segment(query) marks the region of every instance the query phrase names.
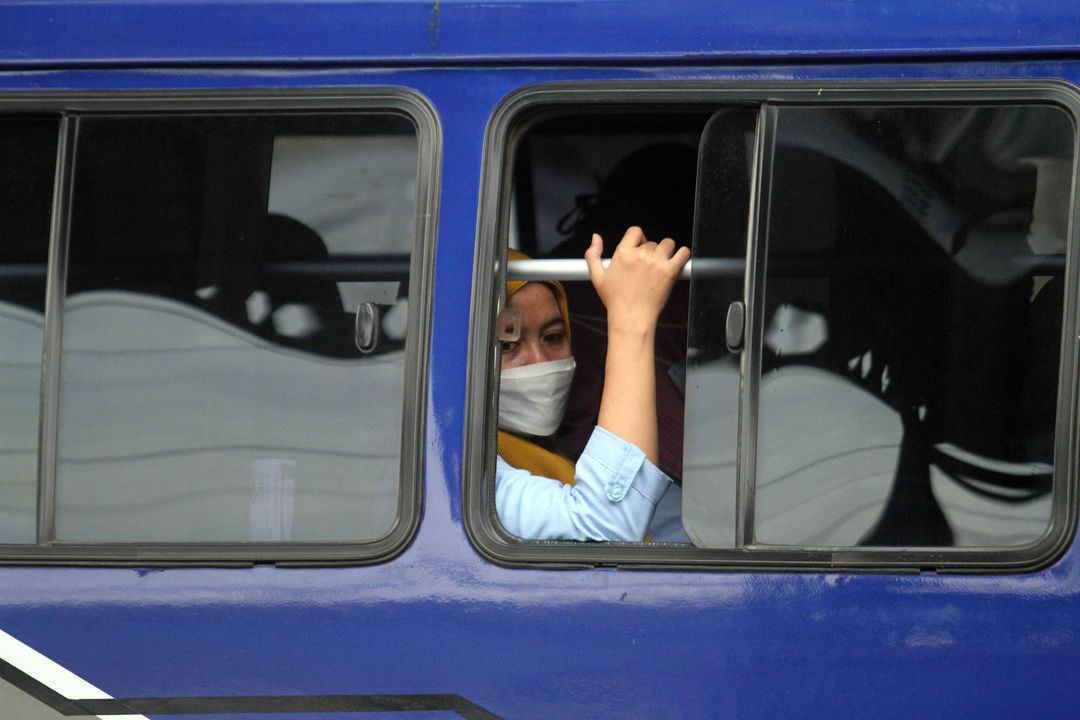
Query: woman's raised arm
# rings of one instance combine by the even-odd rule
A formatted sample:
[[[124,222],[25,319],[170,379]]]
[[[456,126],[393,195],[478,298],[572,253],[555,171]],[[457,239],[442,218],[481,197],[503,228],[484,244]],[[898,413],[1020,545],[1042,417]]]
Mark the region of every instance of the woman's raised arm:
[[[654,346],[656,323],[679,273],[691,256],[687,247],[676,248],[673,240],[666,238],[657,243],[647,241],[642,230],[636,226],[628,229],[616,248],[610,265],[606,268],[601,263],[603,242],[599,235],[593,235],[592,242],[585,254],[592,282],[607,311],[608,339],[604,385],[598,421],[600,427],[641,449],[652,464],[659,462],[654,369]]]

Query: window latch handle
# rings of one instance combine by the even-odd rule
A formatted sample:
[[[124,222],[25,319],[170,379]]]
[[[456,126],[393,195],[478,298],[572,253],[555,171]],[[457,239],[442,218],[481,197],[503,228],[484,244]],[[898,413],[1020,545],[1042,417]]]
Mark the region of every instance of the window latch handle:
[[[372,352],[378,344],[379,339],[380,311],[377,305],[371,302],[361,303],[356,311],[355,324],[355,343],[360,352],[366,354]]]
[[[746,311],[745,304],[741,301],[733,301],[728,308],[726,319],[725,339],[728,350],[733,353],[740,352],[744,346],[746,321]]]

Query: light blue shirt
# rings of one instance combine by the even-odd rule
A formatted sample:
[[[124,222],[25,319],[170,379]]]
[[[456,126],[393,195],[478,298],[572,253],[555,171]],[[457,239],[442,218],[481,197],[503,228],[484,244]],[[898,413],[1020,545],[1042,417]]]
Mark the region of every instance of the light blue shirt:
[[[575,486],[561,484],[558,480],[531,475],[528,471],[514,468],[501,458],[497,458],[496,475],[496,507],[500,520],[507,531],[523,539],[552,540],[643,541],[658,503],[671,483],[671,479],[647,459],[642,450],[597,426],[575,467]]]

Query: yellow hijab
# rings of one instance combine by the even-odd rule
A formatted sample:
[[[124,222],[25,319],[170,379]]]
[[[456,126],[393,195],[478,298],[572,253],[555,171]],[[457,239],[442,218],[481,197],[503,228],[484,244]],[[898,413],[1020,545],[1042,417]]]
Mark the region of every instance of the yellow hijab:
[[[497,454],[513,467],[526,470],[533,475],[555,479],[565,484],[574,485],[575,466],[573,462],[560,453],[551,451],[510,432],[498,430]],[[564,323],[564,327],[568,341],[570,337],[570,328],[567,295],[561,284],[555,281],[548,281],[544,283],[551,288]],[[507,300],[517,293],[528,281],[515,280],[507,282]],[[510,259],[529,259],[524,253],[512,249],[508,251]]]

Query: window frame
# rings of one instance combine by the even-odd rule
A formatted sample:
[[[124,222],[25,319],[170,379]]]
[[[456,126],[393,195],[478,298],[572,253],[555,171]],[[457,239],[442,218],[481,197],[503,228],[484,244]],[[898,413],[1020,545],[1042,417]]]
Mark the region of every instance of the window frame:
[[[388,86],[363,88],[273,91],[229,90],[188,91],[19,92],[0,94],[0,112],[9,117],[24,114],[51,115],[59,117],[59,136],[52,204],[46,290],[38,452],[37,541],[23,544],[0,544],[0,564],[159,565],[246,567],[260,562],[287,566],[365,565],[389,561],[409,546],[419,527],[422,505],[426,405],[431,331],[432,295],[442,148],[441,124],[433,105],[422,95],[411,88]],[[393,114],[404,118],[416,129],[417,165],[415,229],[410,258],[409,312],[404,363],[397,517],[387,534],[372,541],[124,542],[66,542],[53,539],[60,374],[60,355],[78,120],[83,117],[166,116],[217,115]]]
[[[967,81],[852,81],[749,83],[674,81],[551,83],[524,87],[505,98],[492,114],[485,137],[473,287],[473,305],[464,436],[463,514],[467,533],[478,551],[491,562],[508,567],[670,569],[742,571],[1004,573],[1032,572],[1050,566],[1068,550],[1077,528],[1077,476],[1080,465],[1080,404],[1077,397],[1080,343],[1077,336],[1077,279],[1080,275],[1080,205],[1075,199],[1080,155],[1080,88],[1056,79]],[[776,106],[1020,105],[1033,103],[1059,106],[1070,116],[1073,127],[1072,204],[1067,235],[1065,276],[1067,291],[1062,312],[1062,341],[1058,372],[1051,516],[1045,534],[1035,542],[1015,547],[812,547],[747,545],[729,550],[660,543],[585,543],[569,541],[525,541],[510,535],[499,522],[494,504],[494,486],[498,363],[493,340],[495,315],[504,285],[514,157],[522,138],[540,121],[550,117],[620,110],[691,108],[700,110],[751,104],[759,109],[752,176],[744,294],[747,310],[746,347],[740,357],[741,376],[737,483],[740,497],[753,496],[759,420],[756,399],[761,378],[760,349],[763,330],[764,251],[770,212],[762,194],[770,187],[769,137],[775,130]],[[746,522],[744,500],[740,499],[739,523]]]

